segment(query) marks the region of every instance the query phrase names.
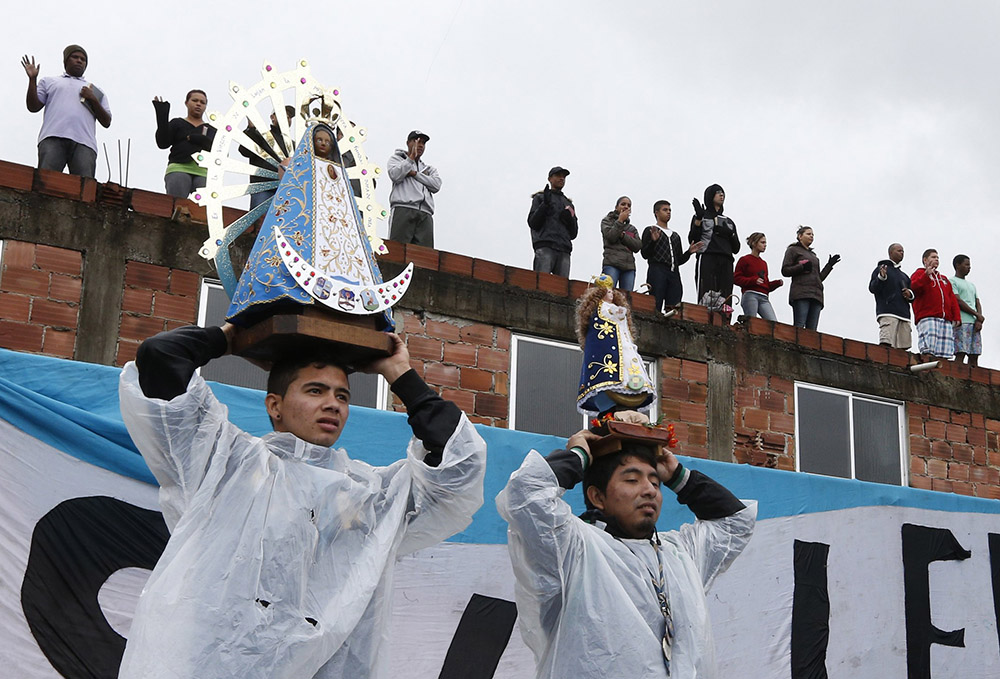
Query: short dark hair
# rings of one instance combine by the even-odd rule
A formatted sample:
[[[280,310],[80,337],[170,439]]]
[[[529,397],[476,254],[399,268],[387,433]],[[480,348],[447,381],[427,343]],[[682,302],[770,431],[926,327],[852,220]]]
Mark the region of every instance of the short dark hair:
[[[652,447],[634,444],[625,444],[621,451],[597,457],[584,473],[583,484],[583,490],[585,502],[588,509],[596,509],[589,498],[588,491],[589,487],[596,486],[602,493],[606,492],[608,484],[616,469],[624,465],[629,458],[636,458],[656,469],[656,450]]]
[[[653,203],[653,214],[655,215],[662,206],[665,205],[670,206],[670,202],[666,200],[659,200]]]
[[[208,98],[207,94],[204,90],[198,89],[192,89],[186,94],[185,99],[185,103],[190,100],[191,96],[196,93],[202,94],[205,98],[207,103]]]
[[[928,248],[930,249],[925,250],[923,254],[922,255],[922,260],[924,260],[928,258],[930,254],[937,254],[937,250],[933,248]]]
[[[968,260],[971,258],[967,255],[963,254],[957,254],[953,259],[953,267],[957,268],[959,264],[960,264],[966,260]]]
[[[267,393],[284,397],[289,387],[297,378],[300,371],[304,368],[309,366],[320,368],[331,366],[339,368],[347,375],[349,370],[333,356],[327,353],[307,353],[296,356],[282,359],[274,363],[268,376],[267,385]]]

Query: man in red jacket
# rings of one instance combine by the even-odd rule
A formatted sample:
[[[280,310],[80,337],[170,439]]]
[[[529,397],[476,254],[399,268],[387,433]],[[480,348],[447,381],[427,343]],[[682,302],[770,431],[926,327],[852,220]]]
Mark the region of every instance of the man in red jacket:
[[[938,358],[952,359],[955,353],[954,328],[961,323],[960,308],[948,278],[938,272],[939,258],[937,251],[929,248],[923,254],[922,260],[924,267],[911,274],[911,289],[914,295],[913,308],[919,339],[919,350],[923,361],[932,361]]]

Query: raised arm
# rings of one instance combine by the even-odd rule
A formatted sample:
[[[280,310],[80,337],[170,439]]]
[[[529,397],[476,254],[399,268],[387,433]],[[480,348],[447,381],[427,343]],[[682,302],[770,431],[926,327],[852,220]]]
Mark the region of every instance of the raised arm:
[[[707,590],[718,575],[726,570],[747,545],[753,532],[757,509],[755,501],[746,505],[720,484],[700,472],[679,466],[666,485],[677,494],[678,502],[687,506],[694,513],[698,520],[692,524],[687,524],[679,530],[679,541],[695,562],[702,577],[703,585]]]
[[[482,503],[486,452],[485,443],[465,416],[456,405],[443,399],[426,385],[416,372],[410,367],[408,351],[398,335],[393,334],[393,350],[389,357],[375,361],[363,368],[367,372],[376,372],[382,375],[407,408],[408,420],[414,434],[407,451],[407,463],[413,480],[405,535],[399,549],[404,554],[436,544],[466,527]]]
[[[214,396],[204,380],[192,377],[196,368],[227,351],[229,328],[202,328],[191,326],[162,333],[147,340],[139,347],[136,362],[127,364],[120,379],[119,392],[122,416],[131,437],[160,485],[160,500],[167,526],[172,529],[209,476],[209,470],[220,454],[226,458],[220,462],[226,463],[235,455],[245,455],[250,448],[237,443],[239,437],[248,437],[228,423],[227,410]]]
[[[545,220],[551,211],[551,203],[550,190],[547,185],[543,191],[533,195],[531,205],[527,219],[528,224],[531,229],[540,230],[543,226]]]
[[[416,172],[416,162],[407,156],[401,157],[395,153],[389,159],[387,165],[387,170],[392,182],[395,183],[399,182],[412,172]]]
[[[144,395],[150,398],[170,400],[185,391],[192,376],[197,369],[226,353],[234,327],[227,324],[222,327],[203,328],[196,326],[187,326],[155,335],[142,343],[137,352],[136,363],[139,373],[139,384]]]
[[[28,55],[23,55],[21,63],[28,77],[28,83],[26,97],[26,103],[27,109],[31,112],[38,112],[43,108],[44,104],[38,96],[37,80],[40,69],[40,64],[36,64],[33,56],[29,59]]]
[[[163,149],[167,149],[171,147],[173,143],[173,136],[169,124],[169,113],[170,105],[168,101],[164,101],[161,97],[155,96],[152,102],[154,108],[156,123],[155,140],[158,148]]]
[[[602,237],[605,245],[614,245],[621,241],[625,228],[625,224],[614,217],[609,215],[602,219],[601,226]]]
[[[566,583],[575,559],[583,550],[582,531],[585,527],[562,497],[566,488],[571,488],[582,479],[583,465],[575,451],[555,451],[546,459],[534,451],[530,451],[519,469],[512,474],[507,485],[496,498],[498,512],[508,523],[508,546],[520,586],[529,595],[519,602],[519,616],[530,622],[529,629],[551,630],[561,610]]]

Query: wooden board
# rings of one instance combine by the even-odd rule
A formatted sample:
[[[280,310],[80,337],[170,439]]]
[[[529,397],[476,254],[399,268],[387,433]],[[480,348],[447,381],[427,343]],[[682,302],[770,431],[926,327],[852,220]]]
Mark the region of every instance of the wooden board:
[[[352,317],[347,319],[315,312],[298,314],[277,314],[246,328],[240,328],[233,339],[233,353],[257,364],[269,367],[279,357],[318,351],[330,352],[337,356],[339,362],[350,367],[356,367],[375,359],[389,356],[393,345],[390,335],[374,328],[374,320],[370,317]]]
[[[620,451],[625,443],[637,444],[654,448],[660,446],[668,446],[670,439],[670,434],[666,427],[652,427],[640,424],[634,424],[614,420],[606,421],[596,433],[604,434],[600,440],[590,445],[592,455],[596,457]]]

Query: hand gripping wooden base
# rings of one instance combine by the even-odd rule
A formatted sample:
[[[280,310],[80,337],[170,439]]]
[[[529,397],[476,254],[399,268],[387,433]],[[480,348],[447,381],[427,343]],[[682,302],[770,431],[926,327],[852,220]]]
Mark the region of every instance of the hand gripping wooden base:
[[[232,341],[232,352],[268,369],[277,359],[316,352],[329,352],[344,366],[355,368],[376,359],[390,356],[393,345],[392,339],[386,332],[376,329],[376,317],[351,315],[305,307],[301,313],[278,313],[248,327],[238,329]]]

